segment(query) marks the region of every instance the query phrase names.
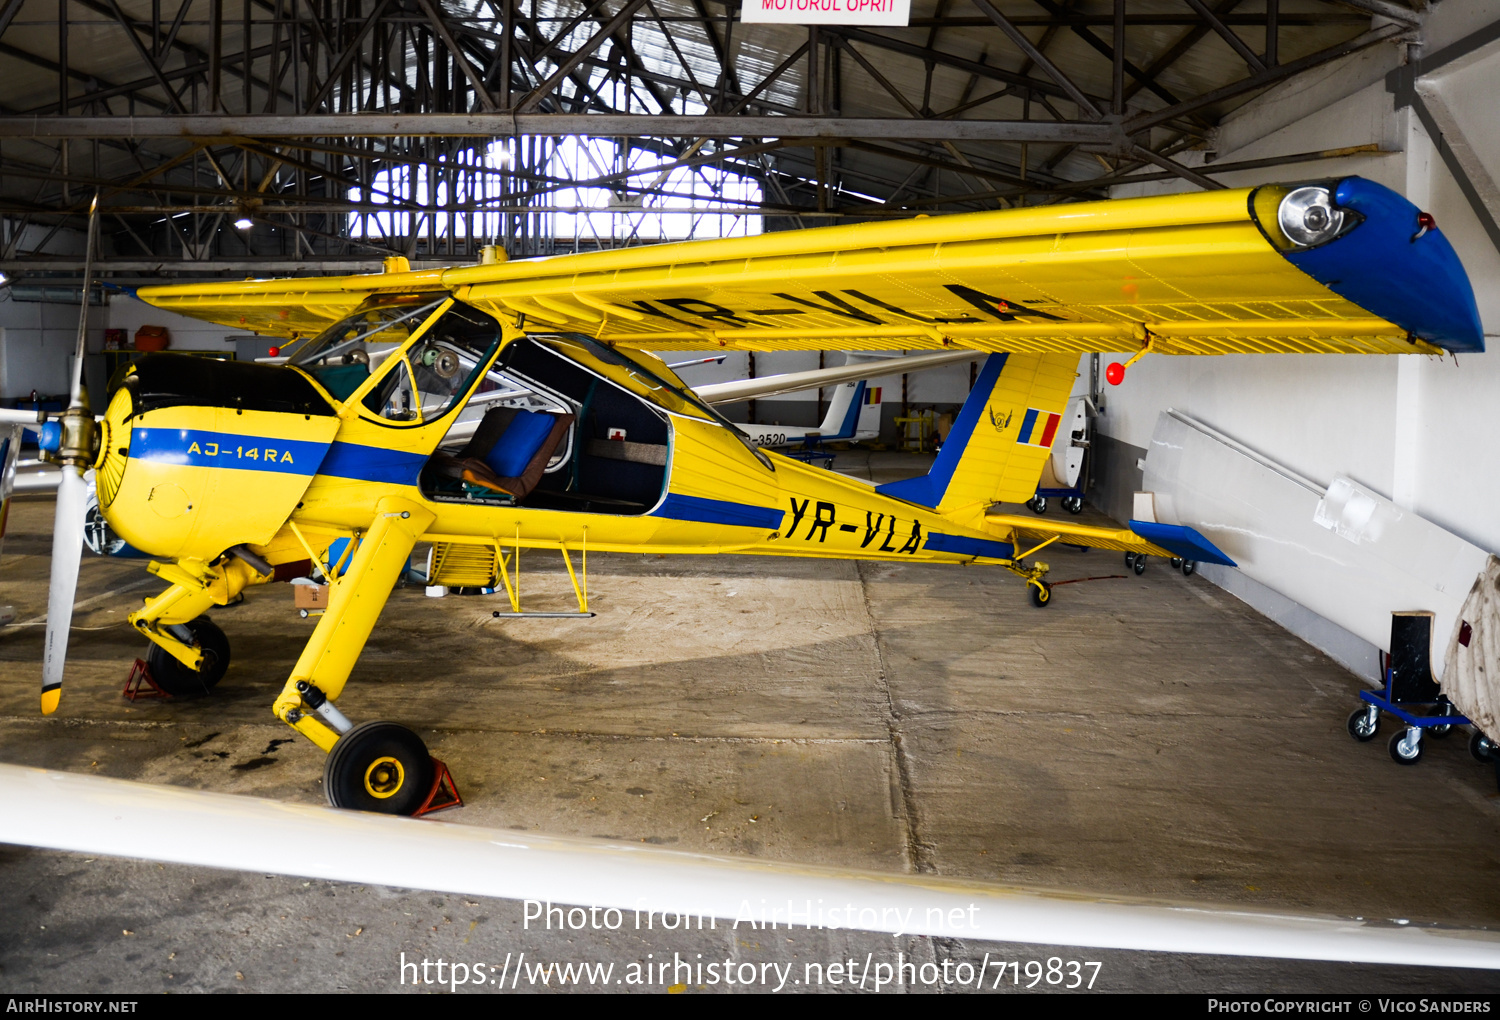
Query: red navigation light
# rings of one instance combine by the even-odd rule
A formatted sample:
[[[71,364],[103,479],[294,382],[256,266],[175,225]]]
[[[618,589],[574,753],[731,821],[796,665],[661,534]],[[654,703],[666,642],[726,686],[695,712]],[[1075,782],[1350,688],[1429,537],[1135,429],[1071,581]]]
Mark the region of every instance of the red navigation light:
[[[271,357],[278,357],[280,354],[280,348],[276,346],[271,346],[268,351],[268,355]]]
[[[1107,366],[1105,376],[1110,385],[1118,385],[1123,381],[1125,374],[1125,369],[1123,365],[1119,363],[1112,363]]]

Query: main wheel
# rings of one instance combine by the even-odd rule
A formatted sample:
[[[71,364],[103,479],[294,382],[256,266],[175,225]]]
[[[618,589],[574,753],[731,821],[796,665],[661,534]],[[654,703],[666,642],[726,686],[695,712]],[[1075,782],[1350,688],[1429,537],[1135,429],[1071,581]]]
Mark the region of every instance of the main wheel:
[[[1372,719],[1368,709],[1362,707],[1355,710],[1349,717],[1347,721],[1347,728],[1351,737],[1361,742],[1367,742],[1371,740],[1378,734],[1380,727],[1380,719],[1377,712]]]
[[[1389,752],[1393,760],[1399,764],[1408,765],[1415,765],[1421,760],[1423,753],[1423,745],[1419,739],[1414,741],[1409,740],[1415,728],[1408,727],[1398,731],[1392,737],[1388,745]]]
[[[1469,752],[1476,761],[1483,763],[1491,761],[1494,757],[1495,745],[1479,730],[1475,729],[1471,733],[1468,745]]]
[[[1146,567],[1147,558],[1146,554],[1136,554],[1132,566],[1133,572],[1137,575],[1143,574]]]
[[[1184,576],[1191,576],[1195,573],[1197,565],[1197,561],[1186,559],[1182,561],[1181,570]]]
[[[324,782],[327,799],[332,806],[397,815],[411,815],[421,806],[431,789],[434,777],[432,760],[421,738],[414,732],[396,723],[376,721],[356,726],[340,738],[326,760]]]
[[[1046,582],[1040,582],[1029,585],[1031,602],[1034,607],[1042,608],[1050,604],[1051,594],[1051,586]]]
[[[198,697],[208,694],[223,677],[230,662],[230,648],[228,640],[221,629],[206,616],[199,616],[186,625],[192,633],[194,646],[200,649],[204,658],[201,671],[192,670],[164,649],[153,643],[147,653],[147,662],[152,678],[166,693],[179,697]]]

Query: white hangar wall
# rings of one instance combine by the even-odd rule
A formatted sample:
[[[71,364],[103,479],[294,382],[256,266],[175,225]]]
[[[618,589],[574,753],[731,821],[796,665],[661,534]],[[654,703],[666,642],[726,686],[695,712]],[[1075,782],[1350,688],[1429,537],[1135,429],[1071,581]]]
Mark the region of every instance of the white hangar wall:
[[[1345,474],[1488,551],[1500,550],[1500,353],[1493,352],[1442,359],[1421,356],[1147,357],[1133,366],[1121,387],[1107,387],[1105,409],[1096,426],[1101,436],[1096,500],[1116,517],[1129,516],[1128,494],[1141,483],[1135,460],[1144,455],[1161,410],[1176,407],[1321,484]],[[1218,131],[1216,161],[1226,162],[1374,144],[1390,153],[1356,156],[1219,176],[1230,187],[1358,174],[1393,188],[1433,215],[1469,272],[1490,346],[1500,341],[1500,255],[1413,109],[1398,109],[1385,75],[1402,65],[1406,47],[1382,46],[1286,83],[1233,114]],[[1495,105],[1500,92],[1500,44],[1497,40],[1424,77],[1438,84],[1473,152],[1492,177],[1500,180],[1500,124]],[[1275,592],[1229,570],[1214,568],[1206,575],[1362,674],[1375,676],[1375,649]],[[1500,15],[1493,1],[1447,0],[1430,8],[1421,55],[1428,57],[1481,31]],[[1188,190],[1170,182],[1117,189],[1117,196]],[[1189,153],[1183,162],[1202,163],[1202,154]]]

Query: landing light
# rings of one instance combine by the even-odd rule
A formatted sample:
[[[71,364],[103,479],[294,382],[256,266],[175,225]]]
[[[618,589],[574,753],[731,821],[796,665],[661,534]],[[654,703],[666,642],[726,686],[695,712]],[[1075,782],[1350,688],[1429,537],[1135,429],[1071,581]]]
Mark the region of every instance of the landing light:
[[[1328,189],[1320,186],[1304,186],[1291,191],[1281,201],[1278,211],[1278,223],[1287,237],[1299,246],[1312,246],[1333,239],[1341,232],[1345,221],[1345,213],[1334,205]]]

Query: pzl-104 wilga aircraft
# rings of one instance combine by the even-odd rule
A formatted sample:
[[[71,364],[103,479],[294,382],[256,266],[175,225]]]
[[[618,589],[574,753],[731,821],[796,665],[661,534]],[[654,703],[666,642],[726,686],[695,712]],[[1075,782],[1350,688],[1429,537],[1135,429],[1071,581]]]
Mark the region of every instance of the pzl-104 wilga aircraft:
[[[995,564],[1023,578],[1037,607],[1052,598],[1039,552],[1052,542],[1228,562],[1192,529],[1143,523],[1104,529],[995,511],[1032,496],[1085,351],[1179,354],[1282,353],[1436,354],[1484,349],[1474,296],[1457,256],[1427,215],[1381,185],[1350,177],[1339,181],[976,213],[422,271],[393,258],[383,274],[334,278],[182,284],[141,288],[139,297],[164,309],[286,339],[281,367],[147,355],[116,382],[100,422],[86,411],[75,376],[73,406],[46,430],[62,472],[41,702],[45,713],[57,710],[81,539],[80,471],[95,465],[100,508],[118,535],[148,555],[167,588],[129,618],[150,645],[158,682],[172,692],[207,691],[225,674],[230,641],[204,613],[256,584],[302,575],[315,561],[332,581],[327,607],[272,711],[327,752],[326,791],[333,805],[401,814],[416,811],[434,785],[434,767],[418,735],[392,722],[353,725],[333,706],[416,542],[434,543],[434,583],[494,585],[517,550],[719,553]],[[810,349],[977,350],[988,355],[935,464],[922,476],[874,486],[759,449],[690,390],[651,350]]]

